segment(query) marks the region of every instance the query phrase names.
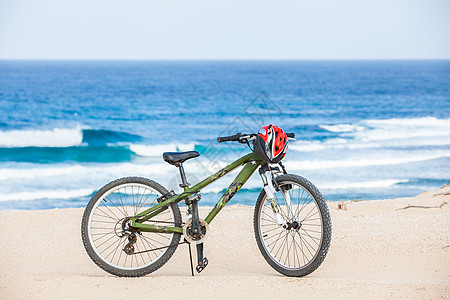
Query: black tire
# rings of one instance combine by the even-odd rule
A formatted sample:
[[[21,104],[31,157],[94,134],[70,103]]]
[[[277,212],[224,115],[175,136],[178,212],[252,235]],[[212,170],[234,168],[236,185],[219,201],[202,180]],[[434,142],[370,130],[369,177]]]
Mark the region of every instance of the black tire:
[[[284,228],[278,225],[275,216],[263,189],[260,194],[257,201],[254,214],[254,228],[256,240],[261,253],[270,266],[283,275],[295,277],[301,277],[309,274],[316,270],[324,260],[329,248],[331,239],[331,221],[327,205],[318,189],[306,179],[297,175],[288,174],[275,177],[280,189],[275,195],[275,199],[278,204],[283,221],[296,226],[289,228]],[[281,189],[288,190],[295,213],[290,214],[285,203]],[[294,224],[293,215],[298,222]],[[298,199],[293,199],[298,194]],[[312,199],[306,202],[308,198]]]
[[[168,234],[141,232],[136,234],[137,240],[132,249],[136,252],[148,251],[140,254],[128,254],[123,250],[129,240],[127,236],[121,236],[122,226],[125,219],[158,203],[156,199],[167,193],[166,189],[159,184],[149,179],[138,177],[127,177],[110,182],[100,189],[91,199],[84,212],[81,227],[81,233],[84,246],[88,254],[95,264],[110,274],[122,277],[137,277],[146,275],[157,270],[169,260],[175,251],[180,240],[181,234]],[[176,203],[171,203],[167,210],[150,219],[151,224],[167,226],[181,226],[182,220],[179,208]],[[158,250],[166,245],[176,245]]]

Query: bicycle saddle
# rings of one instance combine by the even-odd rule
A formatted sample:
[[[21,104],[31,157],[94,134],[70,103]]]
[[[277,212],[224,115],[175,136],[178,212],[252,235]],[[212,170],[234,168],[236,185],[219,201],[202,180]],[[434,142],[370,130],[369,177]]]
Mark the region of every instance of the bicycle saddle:
[[[198,157],[200,154],[196,151],[189,151],[185,152],[167,152],[163,153],[163,157],[164,161],[168,162],[169,164],[176,165],[180,164],[189,159],[192,158]]]

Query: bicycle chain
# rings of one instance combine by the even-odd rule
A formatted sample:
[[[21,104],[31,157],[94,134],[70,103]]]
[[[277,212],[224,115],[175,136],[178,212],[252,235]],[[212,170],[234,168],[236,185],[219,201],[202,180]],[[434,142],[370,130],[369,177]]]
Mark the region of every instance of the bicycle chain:
[[[151,222],[162,223],[171,224],[175,224],[175,222],[165,221],[149,220],[144,221],[147,222]],[[182,222],[181,225],[182,226],[186,223],[184,222]]]
[[[183,242],[177,244],[161,247],[153,249],[146,250],[132,253],[131,255],[140,254],[149,252],[159,250],[168,248],[177,246],[183,244],[187,243],[187,241],[183,241]]]

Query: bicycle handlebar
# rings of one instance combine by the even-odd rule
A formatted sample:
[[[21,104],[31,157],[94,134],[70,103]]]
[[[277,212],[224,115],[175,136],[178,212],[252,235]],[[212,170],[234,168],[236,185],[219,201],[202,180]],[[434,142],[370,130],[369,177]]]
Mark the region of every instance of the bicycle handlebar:
[[[219,137],[218,136],[217,141],[218,143],[232,141],[239,141],[242,134],[241,133],[237,133],[239,134],[229,136]]]
[[[244,137],[243,140],[247,140],[245,139],[249,137],[247,136],[257,136],[255,135],[250,135],[239,133],[237,133],[237,134],[229,136],[219,137],[217,138],[217,142],[219,143],[231,141],[237,141],[241,142],[241,137]],[[292,133],[286,133],[287,137],[290,138],[294,138],[295,136],[295,134],[291,132]]]

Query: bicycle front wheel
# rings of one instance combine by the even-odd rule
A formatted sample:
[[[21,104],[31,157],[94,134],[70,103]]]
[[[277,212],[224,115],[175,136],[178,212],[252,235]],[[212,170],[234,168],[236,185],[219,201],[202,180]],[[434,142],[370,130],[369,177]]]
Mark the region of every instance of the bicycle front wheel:
[[[323,261],[329,249],[331,238],[331,222],[328,208],[321,194],[313,184],[301,176],[290,174],[277,176],[276,180],[281,190],[274,195],[284,226],[277,224],[276,218],[270,202],[267,198],[264,189],[260,194],[257,201],[254,214],[254,229],[258,246],[266,261],[277,271],[285,276],[301,277],[309,274],[318,268]],[[286,203],[292,202],[290,206]],[[286,201],[287,196],[290,200]]]
[[[132,235],[123,233],[129,218],[157,204],[159,197],[167,193],[166,189],[157,183],[148,179],[137,177],[129,177],[116,180],[106,185],[95,194],[87,205],[83,216],[81,230],[83,243],[88,254],[99,267],[112,274],[123,277],[136,277],[148,274],[158,269],[168,261],[175,251],[179,242],[181,234],[175,233],[170,234],[134,231]],[[147,221],[154,225],[167,226],[181,226],[182,221],[179,208],[176,203],[172,203],[164,211]]]

